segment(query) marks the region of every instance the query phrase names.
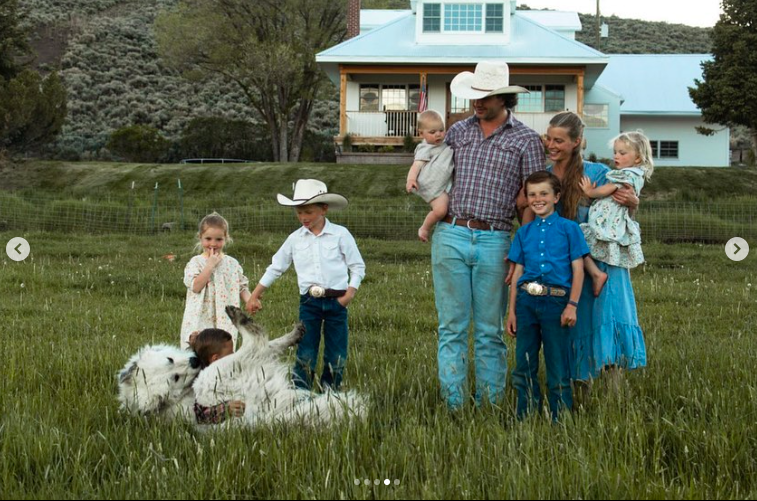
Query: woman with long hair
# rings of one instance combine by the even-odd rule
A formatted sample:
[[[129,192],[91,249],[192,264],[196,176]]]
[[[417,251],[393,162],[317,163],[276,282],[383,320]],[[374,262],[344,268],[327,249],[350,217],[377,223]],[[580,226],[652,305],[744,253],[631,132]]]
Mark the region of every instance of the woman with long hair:
[[[646,350],[642,332],[639,326],[635,299],[628,269],[597,262],[599,269],[607,276],[605,285],[596,289],[591,277],[587,273],[577,311],[577,324],[571,330],[571,376],[575,383],[577,396],[581,400],[585,399],[591,380],[604,372],[611,377],[611,383],[616,387],[619,369],[633,369],[646,366]],[[562,196],[556,207],[560,216],[582,223],[587,222],[591,200],[585,196],[580,186],[583,176],[587,176],[596,187],[606,183],[605,175],[611,170],[603,164],[586,161],[582,157],[584,123],[578,114],[567,111],[556,114],[551,120],[544,140],[548,158],[551,163],[548,169],[560,179],[562,184]],[[619,204],[627,206],[633,211],[639,206],[639,199],[630,187],[619,188],[612,196]]]

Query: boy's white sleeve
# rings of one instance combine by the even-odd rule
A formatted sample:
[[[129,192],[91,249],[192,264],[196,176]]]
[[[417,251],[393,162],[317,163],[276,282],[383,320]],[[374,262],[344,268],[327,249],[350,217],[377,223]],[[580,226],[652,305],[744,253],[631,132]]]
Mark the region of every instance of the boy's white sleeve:
[[[340,239],[340,243],[342,246],[342,252],[345,257],[345,261],[349,270],[349,286],[358,289],[365,275],[365,264],[353,236],[349,232]]]
[[[292,238],[290,236],[273,256],[271,265],[269,265],[259,283],[268,289],[273,282],[285,272],[286,272],[291,265],[293,260],[292,254],[293,246]]]

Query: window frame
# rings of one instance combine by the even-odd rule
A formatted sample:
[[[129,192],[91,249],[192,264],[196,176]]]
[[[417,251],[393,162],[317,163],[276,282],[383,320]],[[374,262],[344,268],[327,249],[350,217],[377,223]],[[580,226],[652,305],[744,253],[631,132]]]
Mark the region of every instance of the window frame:
[[[520,102],[524,96],[519,96],[519,103],[514,110],[517,113],[554,113],[565,110],[566,90],[566,85],[562,84],[528,84],[526,85],[521,85],[531,91],[536,92],[535,86],[541,90],[537,91],[541,94],[541,102],[539,110],[522,110]],[[547,110],[547,101],[548,103],[547,92],[549,87],[561,88],[562,92],[562,104],[559,110]],[[549,89],[551,92],[557,89]]]
[[[373,83],[359,83],[359,104],[357,112],[369,112],[382,113],[388,111],[417,111],[417,97],[416,100],[416,109],[410,108],[411,102],[411,94],[414,93],[419,97],[420,89],[420,84],[414,83],[399,83],[395,84]],[[405,96],[405,109],[399,110],[392,109],[388,110],[384,109],[384,90],[393,89],[404,90]],[[368,110],[363,108],[363,92],[364,88],[371,89],[377,89],[377,109],[372,109]]]
[[[424,3],[421,24],[422,33],[442,34],[446,33],[453,34],[504,34],[505,16],[509,15],[509,11],[504,2],[488,2],[484,0],[474,3],[460,3],[452,0],[448,2],[440,1],[432,3]],[[468,9],[479,9],[478,15],[474,17],[474,29],[448,29],[446,25],[454,19],[447,17],[453,15],[452,6]],[[468,18],[460,20],[464,23],[468,22]],[[499,25],[489,28],[492,23]],[[495,15],[495,11],[499,9],[499,15]],[[480,25],[479,29],[475,29],[476,25]]]
[[[596,129],[609,129],[610,107],[609,103],[584,103],[583,112],[583,119],[585,123],[587,128]],[[599,106],[603,107],[605,111],[604,122],[602,126],[590,124],[587,118],[587,106]],[[592,118],[596,117],[596,113],[589,116]]]

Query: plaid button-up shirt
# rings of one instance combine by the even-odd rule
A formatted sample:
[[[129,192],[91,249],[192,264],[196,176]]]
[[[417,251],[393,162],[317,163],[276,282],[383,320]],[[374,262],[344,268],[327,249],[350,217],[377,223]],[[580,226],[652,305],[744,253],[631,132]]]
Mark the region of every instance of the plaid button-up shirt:
[[[546,159],[542,142],[538,134],[518,120],[509,112],[508,120],[485,139],[476,115],[452,125],[446,136],[446,142],[453,148],[455,166],[453,187],[450,196],[449,213],[458,218],[479,220],[491,224],[494,228],[508,231],[512,229],[512,221],[516,213],[516,198],[525,180],[530,174],[545,169]]]

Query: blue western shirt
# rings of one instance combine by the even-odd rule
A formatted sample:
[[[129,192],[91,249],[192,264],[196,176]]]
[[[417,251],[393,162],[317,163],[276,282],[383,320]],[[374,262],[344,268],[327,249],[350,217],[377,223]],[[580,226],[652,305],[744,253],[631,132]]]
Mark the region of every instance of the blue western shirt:
[[[547,285],[561,287],[570,289],[572,285],[572,271],[571,262],[590,253],[581,229],[577,223],[561,217],[554,211],[550,216],[544,219],[537,216],[534,221],[521,227],[516,234],[509,252],[508,260],[524,266],[524,272],[517,285],[534,281]]]

